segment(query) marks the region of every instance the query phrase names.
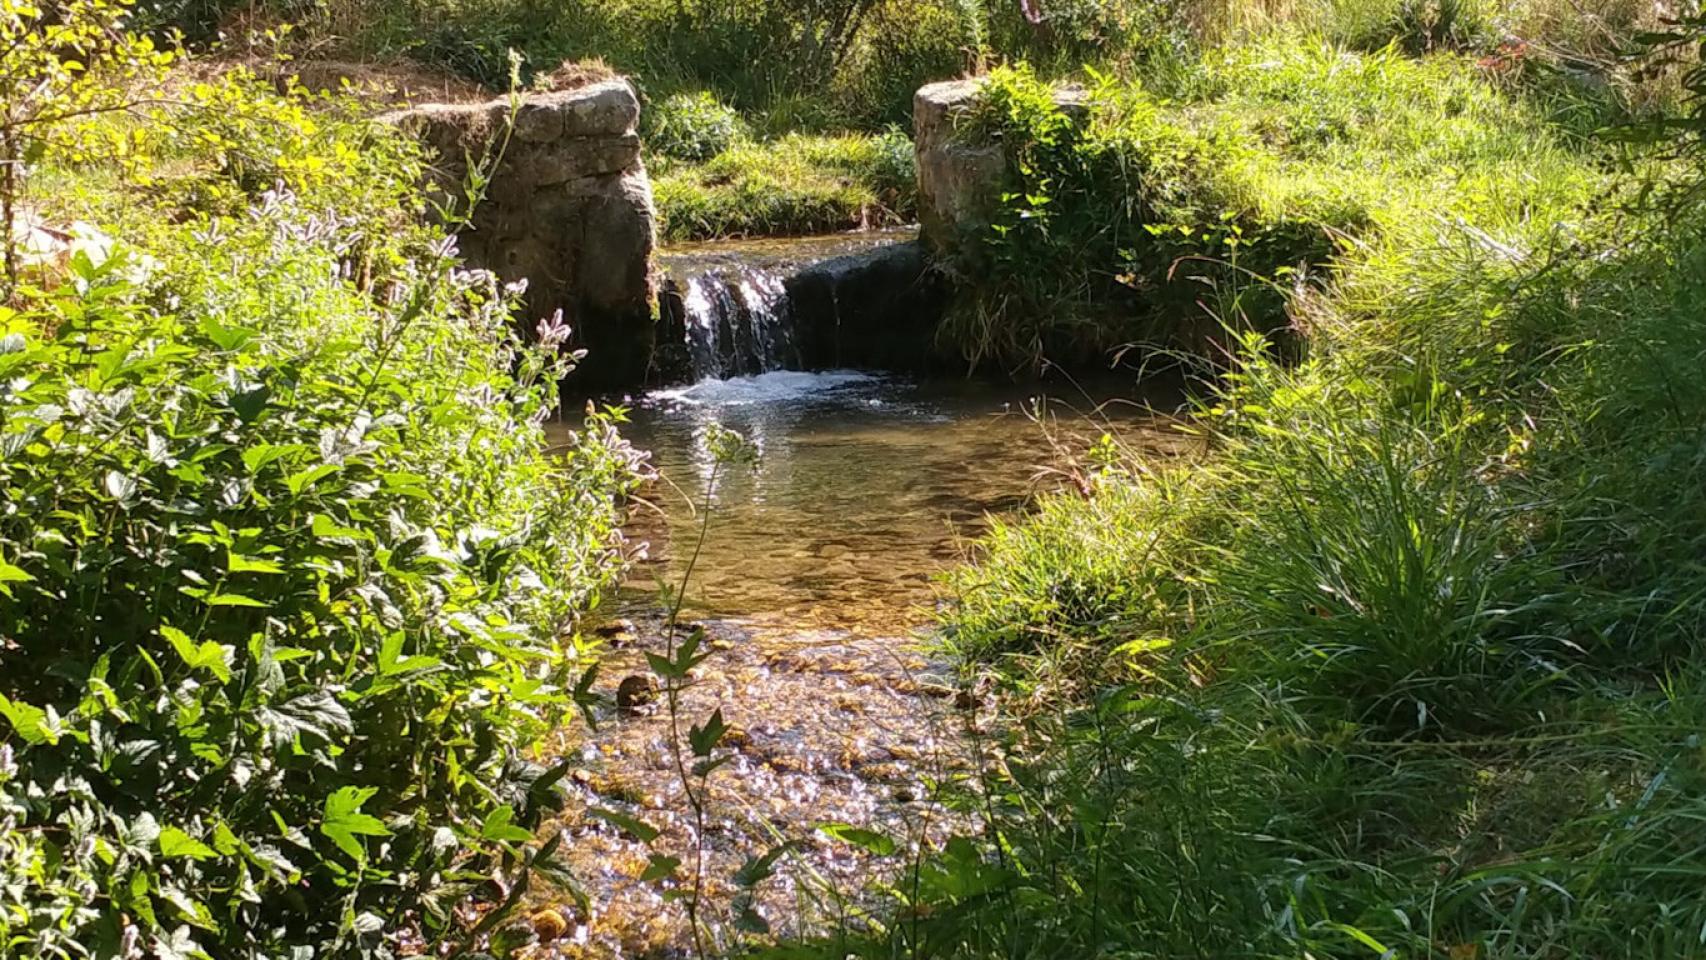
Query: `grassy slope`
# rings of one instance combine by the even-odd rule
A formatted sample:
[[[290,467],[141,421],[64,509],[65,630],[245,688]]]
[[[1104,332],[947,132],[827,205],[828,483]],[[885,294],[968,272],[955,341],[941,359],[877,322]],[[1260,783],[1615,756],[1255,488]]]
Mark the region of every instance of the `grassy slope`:
[[[1141,104],[1100,134],[1139,168],[1152,163],[1157,119],[1187,134],[1183,179],[1161,207],[1212,225],[1224,212],[1256,233],[1287,218],[1345,230],[1330,281],[1293,290],[1286,308],[1307,335],[1307,360],[1280,366],[1253,337],[1197,424],[1215,448],[1210,464],[1183,470],[1133,460],[1100,473],[1091,496],[1049,499],[1032,518],[999,526],[953,583],[961,604],[946,627],[957,650],[990,663],[1038,709],[1015,734],[1026,762],[993,777],[1004,852],[979,867],[947,861],[930,923],[896,933],[925,954],[977,956],[1151,955],[1429,955],[1499,957],[1698,955],[1705,912],[1694,826],[1706,812],[1706,775],[1697,735],[1706,708],[1697,648],[1703,589],[1696,559],[1706,535],[1699,431],[1706,389],[1689,371],[1705,349],[1697,234],[1689,224],[1620,213],[1619,190],[1594,151],[1553,128],[1532,100],[1504,95],[1465,59],[1351,54],[1294,36],[1228,57],[1192,103]],[[998,862],[998,892],[964,896]]]
[[[914,216],[916,203],[910,138],[896,132],[872,136],[860,134],[822,135],[790,134],[769,142],[741,139],[702,163],[655,156],[650,165],[665,238],[675,241],[738,236],[802,234],[885,226],[906,222]]]

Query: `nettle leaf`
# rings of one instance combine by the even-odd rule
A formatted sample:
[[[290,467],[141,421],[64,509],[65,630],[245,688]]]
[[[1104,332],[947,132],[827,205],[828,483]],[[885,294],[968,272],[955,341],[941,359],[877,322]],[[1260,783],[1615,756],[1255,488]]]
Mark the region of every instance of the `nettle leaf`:
[[[365,860],[365,851],[356,836],[389,837],[391,833],[377,817],[361,812],[361,807],[377,793],[377,788],[345,786],[326,798],[324,805],[324,818],[319,828],[321,833],[332,840],[344,853],[359,861]]]
[[[259,444],[243,450],[242,459],[250,473],[257,473],[267,465],[291,455],[309,452],[312,448],[302,444]]]
[[[514,810],[510,805],[502,805],[488,814],[482,824],[480,834],[483,839],[499,842],[526,842],[532,838],[532,832],[513,824]]]
[[[884,857],[892,855],[896,849],[895,841],[888,836],[866,829],[843,823],[829,823],[818,826],[820,832],[832,838],[863,849],[875,855]]]
[[[215,848],[221,855],[230,856],[237,854],[243,849],[243,843],[225,822],[221,822],[215,825],[213,837],[213,844]]]
[[[136,493],[138,485],[136,480],[116,470],[111,470],[106,473],[104,480],[105,489],[115,499],[122,501],[127,501]]]
[[[252,389],[232,394],[229,399],[230,404],[244,423],[252,423],[262,415],[273,392],[270,386],[262,385]]]
[[[228,551],[227,558],[227,570],[232,573],[250,573],[276,575],[281,575],[287,572],[283,566],[274,561],[244,556]]]
[[[223,324],[216,317],[208,316],[201,320],[201,332],[223,351],[238,351],[258,335],[258,331],[234,324],[230,325]]]
[[[230,668],[234,655],[234,647],[222,645],[210,640],[197,645],[182,630],[163,623],[158,629],[161,636],[169,642],[180,657],[194,670],[204,670],[214,675],[223,683],[230,681],[232,676]]]
[[[60,734],[58,719],[42,708],[26,703],[11,700],[0,694],[0,713],[5,716],[19,735],[30,745],[55,745],[59,742]]]
[[[271,707],[262,707],[255,713],[262,728],[268,735],[275,749],[287,749],[298,742],[299,738],[306,736],[333,743],[340,734],[347,735],[353,731],[353,724],[349,714],[333,695],[325,691],[313,691]]]
[[[168,858],[215,859],[218,855],[215,850],[178,827],[168,826],[162,829],[158,837],[158,844],[161,855]]]
[[[317,466],[304,469],[285,478],[285,483],[290,492],[294,495],[299,495],[319,480],[336,472],[340,469],[339,465],[324,463]]]
[[[366,531],[341,526],[329,517],[322,514],[313,514],[310,523],[310,531],[317,540],[328,541],[350,541],[371,540],[371,534]]]
[[[401,631],[393,631],[386,636],[380,651],[379,662],[381,676],[393,676],[399,674],[427,670],[437,667],[443,662],[435,657],[420,655],[402,658],[401,653],[406,635]]]

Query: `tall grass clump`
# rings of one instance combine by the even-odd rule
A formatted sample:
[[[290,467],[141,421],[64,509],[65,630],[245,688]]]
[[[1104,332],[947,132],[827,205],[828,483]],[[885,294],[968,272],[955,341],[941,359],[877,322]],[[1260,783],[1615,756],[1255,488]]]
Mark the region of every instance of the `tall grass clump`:
[[[1706,535],[1700,430],[1706,387],[1686,373],[1706,352],[1699,269],[1706,218],[1697,206],[1641,204],[1645,179],[1697,179],[1697,165],[1637,164],[1633,174],[1453,53],[1410,59],[1296,47],[1224,60],[1204,102],[1180,107],[1174,130],[1241,130],[1241,152],[1186,169],[1253,208],[1301,213],[1333,237],[1326,270],[1281,284],[1292,344],[1282,351],[1233,311],[1185,423],[1210,449],[1190,465],[1108,457],[1079,492],[1045,498],[1031,516],[999,523],[951,580],[946,637],[969,671],[990,674],[1019,712],[996,762],[966,784],[966,802],[986,819],[984,835],[920,859],[894,922],[850,948],[868,956],[1391,956],[1504,958],[1701,956],[1706,917],[1696,825],[1706,806],[1699,726],[1706,700],[1698,646],[1706,593],[1697,557]],[[1036,181],[1073,182],[1082,152],[1033,154]],[[1266,115],[1226,103],[1273,103]]]
[[[603,414],[592,417],[561,460],[545,457],[541,423],[554,414],[564,329],[547,321],[529,346],[515,327],[516,290],[456,265],[454,243],[423,223],[416,149],[331,102],[280,93],[240,73],[190,88],[124,87],[130,106],[78,118],[75,100],[50,109],[16,203],[49,218],[74,209],[89,219],[64,251],[36,252],[0,310],[0,953],[3,957],[395,956],[407,942],[446,952],[509,952],[521,936],[496,901],[539,875],[559,876],[552,840],[533,840],[565,768],[546,770],[531,747],[573,706],[590,661],[574,625],[620,569],[619,506],[638,465]],[[99,44],[123,33],[114,5],[90,2],[53,11],[87,29],[90,71],[104,70]],[[13,4],[0,21],[33,15]],[[87,149],[118,140],[125,153]],[[70,46],[36,48],[57,60]]]

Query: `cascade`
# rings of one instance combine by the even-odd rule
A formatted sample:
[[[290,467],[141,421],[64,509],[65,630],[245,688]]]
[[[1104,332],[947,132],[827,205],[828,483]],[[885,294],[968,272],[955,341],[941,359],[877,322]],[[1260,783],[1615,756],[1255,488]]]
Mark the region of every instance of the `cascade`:
[[[694,381],[754,375],[784,369],[800,369],[801,360],[795,340],[794,314],[783,276],[762,267],[745,265],[715,268],[682,281],[683,327]]]
[[[898,369],[917,367],[928,352],[928,341],[943,308],[942,287],[931,273],[913,230],[898,230],[781,240],[737,241],[684,245],[662,251],[657,260],[662,276],[653,383],[675,384],[758,376],[779,371],[805,371],[852,367]]]

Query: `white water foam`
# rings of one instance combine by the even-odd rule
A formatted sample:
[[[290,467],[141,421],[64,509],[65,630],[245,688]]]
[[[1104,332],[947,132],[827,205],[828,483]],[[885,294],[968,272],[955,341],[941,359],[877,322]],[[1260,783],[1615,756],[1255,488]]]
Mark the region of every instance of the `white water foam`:
[[[813,372],[779,370],[751,376],[705,380],[683,387],[660,390],[647,394],[650,401],[698,406],[746,406],[825,398],[840,391],[883,383],[885,378],[873,374],[848,370]]]

